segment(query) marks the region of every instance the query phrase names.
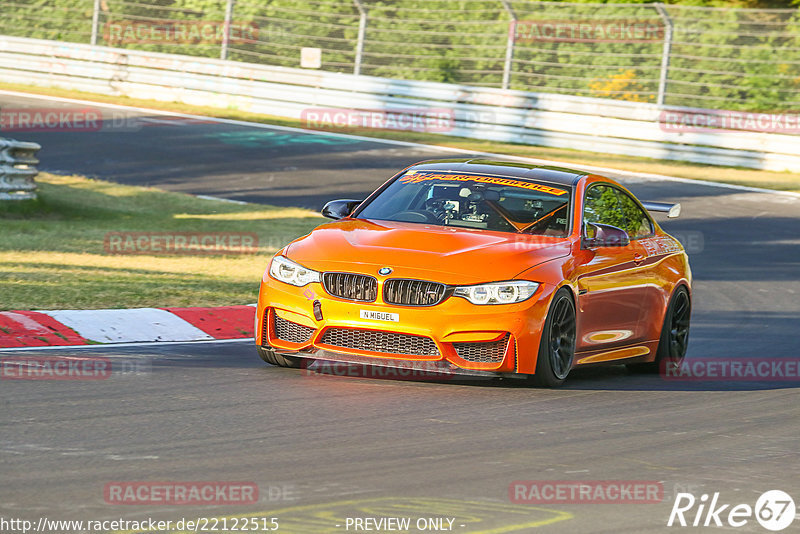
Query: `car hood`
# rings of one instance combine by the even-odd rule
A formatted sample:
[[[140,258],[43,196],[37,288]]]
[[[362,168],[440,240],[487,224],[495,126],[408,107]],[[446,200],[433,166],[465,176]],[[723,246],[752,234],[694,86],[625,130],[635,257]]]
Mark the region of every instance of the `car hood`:
[[[568,255],[572,245],[567,239],[420,224],[356,219],[345,219],[318,227],[308,235],[290,244],[285,253],[287,257],[309,268],[320,271],[344,271],[375,275],[380,267],[389,267],[393,269],[392,277],[403,277],[433,280],[449,284],[467,284],[511,279],[528,269],[549,260]]]

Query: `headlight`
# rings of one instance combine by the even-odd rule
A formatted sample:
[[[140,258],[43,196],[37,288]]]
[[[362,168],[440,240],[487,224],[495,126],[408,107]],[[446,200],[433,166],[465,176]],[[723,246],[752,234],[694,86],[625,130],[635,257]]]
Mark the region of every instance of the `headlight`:
[[[539,283],[528,281],[510,281],[457,287],[454,292],[454,296],[462,297],[474,304],[479,305],[491,305],[517,303],[526,300],[531,297],[539,286]]]
[[[283,256],[275,256],[272,260],[270,265],[269,272],[273,278],[282,282],[301,287],[313,282],[320,282],[321,276],[319,272],[308,269],[297,263],[290,260]]]

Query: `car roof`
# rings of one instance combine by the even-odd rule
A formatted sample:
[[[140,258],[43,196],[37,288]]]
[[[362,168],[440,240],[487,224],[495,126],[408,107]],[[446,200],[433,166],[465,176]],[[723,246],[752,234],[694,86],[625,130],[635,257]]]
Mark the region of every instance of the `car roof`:
[[[587,172],[565,168],[506,161],[470,158],[472,159],[444,159],[425,161],[411,166],[408,170],[451,171],[490,175],[499,175],[534,181],[543,181],[572,187]]]

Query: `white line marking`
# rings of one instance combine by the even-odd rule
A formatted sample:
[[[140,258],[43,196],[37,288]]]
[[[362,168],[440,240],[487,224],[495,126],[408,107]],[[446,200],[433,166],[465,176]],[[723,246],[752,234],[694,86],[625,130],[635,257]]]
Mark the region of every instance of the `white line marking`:
[[[196,198],[215,201],[230,203],[240,205],[247,205],[252,203],[243,201],[213,196],[207,195],[196,195]]]
[[[0,95],[4,95],[86,105],[95,105],[112,109],[129,110],[166,116],[178,117],[247,127],[316,135],[331,136],[392,145],[431,149],[444,152],[455,152],[474,155],[496,157],[536,164],[558,166],[602,173],[613,173],[634,178],[641,178],[653,180],[695,184],[742,191],[770,194],[800,198],[800,193],[729,184],[649,173],[645,173],[595,166],[486,152],[478,152],[459,148],[393,140],[333,132],[323,132],[305,129],[206,116],[179,113],[140,107],[114,104],[24,93],[14,91],[0,90]]]

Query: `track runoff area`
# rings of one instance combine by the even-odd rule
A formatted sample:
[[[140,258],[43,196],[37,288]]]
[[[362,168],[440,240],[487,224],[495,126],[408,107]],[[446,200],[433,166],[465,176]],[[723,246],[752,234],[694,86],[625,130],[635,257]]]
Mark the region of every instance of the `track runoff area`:
[[[94,347],[0,352],[2,358],[108,359],[112,372],[101,380],[0,380],[3,478],[0,494],[1,532],[93,532],[210,531],[313,532],[648,532],[682,530],[684,524],[708,531],[794,531],[799,524],[792,520],[800,492],[798,380],[778,373],[797,363],[796,323],[800,312],[800,245],[796,233],[800,204],[796,196],[711,184],[609,171],[642,199],[682,202],[683,215],[662,225],[688,247],[695,280],[689,360],[705,365],[720,361],[768,361],[775,372],[754,380],[670,380],[630,374],[616,367],[578,372],[559,390],[531,389],[514,381],[404,380],[390,376],[361,377],[331,370],[317,373],[267,366],[258,359],[251,341],[103,345]],[[83,173],[126,183],[142,183],[195,194],[318,208],[325,200],[367,193],[398,169],[419,160],[464,155],[457,150],[72,101],[2,93],[2,106],[95,106],[104,114],[125,113],[139,122],[133,131],[77,132],[32,132],[15,136],[42,143],[43,170]]]

